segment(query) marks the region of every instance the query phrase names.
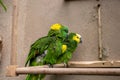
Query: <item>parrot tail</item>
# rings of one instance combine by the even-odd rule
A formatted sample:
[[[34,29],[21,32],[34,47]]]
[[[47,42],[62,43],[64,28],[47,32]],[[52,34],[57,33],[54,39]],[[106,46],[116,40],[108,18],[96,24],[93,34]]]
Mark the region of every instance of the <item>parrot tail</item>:
[[[39,74],[39,79],[37,80],[43,80],[46,75],[44,74]]]
[[[25,80],[39,80],[39,75],[37,74],[28,74]]]

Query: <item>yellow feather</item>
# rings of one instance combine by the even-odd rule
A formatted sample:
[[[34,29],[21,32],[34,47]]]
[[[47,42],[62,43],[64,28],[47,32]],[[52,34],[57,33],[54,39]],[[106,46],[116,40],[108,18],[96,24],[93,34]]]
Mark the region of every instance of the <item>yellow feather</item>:
[[[67,49],[67,45],[62,45],[62,53],[64,53]]]
[[[55,25],[54,23],[51,27],[52,30],[59,30],[61,27],[61,25],[57,23]]]
[[[75,40],[78,44],[80,42],[80,38],[77,37],[79,36],[73,36],[73,40]]]

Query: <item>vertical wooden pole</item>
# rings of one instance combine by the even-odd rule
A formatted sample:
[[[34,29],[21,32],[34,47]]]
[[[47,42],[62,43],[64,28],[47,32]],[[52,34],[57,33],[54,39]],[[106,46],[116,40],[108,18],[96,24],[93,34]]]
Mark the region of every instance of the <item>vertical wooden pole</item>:
[[[102,41],[102,31],[101,18],[101,5],[99,3],[97,7],[98,7],[98,32],[99,44],[98,42],[99,55],[99,57],[98,55],[99,59],[102,59],[103,57],[102,48],[103,50]]]
[[[18,1],[17,0],[13,0],[13,7],[12,20],[12,32],[11,37],[12,35],[11,46],[11,51],[10,62],[10,66],[7,67],[7,69],[6,76],[13,77],[17,76],[16,72],[17,64],[17,38],[18,34],[16,33],[18,32],[17,29],[18,24],[17,26],[18,20],[18,4],[17,6]]]
[[[11,60],[10,61],[11,65],[16,65],[17,63],[17,58],[16,60],[17,54],[17,29],[18,15],[18,7],[17,3],[18,1],[17,0],[13,0],[13,10],[12,23],[12,44],[11,48],[12,46],[11,51]]]

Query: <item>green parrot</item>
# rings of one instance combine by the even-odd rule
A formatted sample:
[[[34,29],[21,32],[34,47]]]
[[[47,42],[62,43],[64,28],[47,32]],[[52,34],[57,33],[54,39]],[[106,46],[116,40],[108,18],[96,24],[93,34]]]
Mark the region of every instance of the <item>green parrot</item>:
[[[36,55],[36,57],[34,59],[32,59],[32,62],[30,63],[30,66],[42,66],[42,65],[45,65],[48,64],[48,65],[50,64],[50,65],[52,65],[56,63],[57,57],[59,54],[54,56],[54,54],[56,54],[56,53],[64,53],[67,50],[67,45],[61,45],[61,44],[59,45],[58,44],[54,45],[56,47],[60,46],[60,49],[56,48],[54,50],[52,50],[52,52],[51,51],[52,48],[51,48],[53,46],[53,44],[50,46],[50,49],[46,52],[46,55],[43,55],[43,54],[41,55],[39,54],[39,55]],[[45,74],[29,74],[27,75],[26,80],[43,80],[46,75]],[[48,54],[52,54],[52,56]],[[53,53],[55,53],[53,54]],[[61,46],[60,45],[61,45]],[[50,50],[50,51],[49,50]],[[57,51],[58,51],[58,52]]]
[[[52,42],[47,50],[45,57],[41,59],[41,63],[44,65],[48,64],[50,67],[54,67],[52,65],[56,64],[57,62],[57,60],[61,54],[62,55],[67,49],[67,45],[63,44],[64,43],[59,40],[54,41],[56,42]],[[46,75],[44,74],[39,74],[39,76],[37,80],[43,80]]]
[[[47,36],[41,38],[34,42],[31,46],[30,52],[29,52],[26,63],[25,64],[26,67],[29,62],[29,66],[39,66],[43,65],[48,64],[52,65],[56,63],[56,57],[58,57],[63,51],[61,50],[62,44],[62,43],[66,38],[68,34],[68,28],[60,24],[54,24],[53,26],[52,24],[50,31],[49,31]],[[38,74],[34,75],[36,74],[28,74],[28,77],[27,75],[26,80],[41,80],[43,79],[45,75],[41,74],[40,75]]]
[[[60,43],[58,39],[56,42],[51,43],[49,49],[47,49],[47,53],[44,57],[38,56],[35,60],[35,62],[31,65],[37,65],[35,64],[39,65],[52,64],[52,65],[58,63],[65,63],[66,66],[67,64],[67,62],[71,59],[72,55],[72,54],[76,49],[78,45],[78,44],[82,42],[81,37],[79,34],[75,33],[70,33],[67,38],[66,38],[64,42],[61,43],[61,41]],[[25,79],[28,80],[43,80],[45,76],[45,74],[37,74],[35,75],[34,76],[35,77],[31,77],[35,79]],[[30,75],[32,76],[34,75]]]
[[[51,43],[58,39],[62,41],[64,41],[66,37],[68,34],[68,27],[64,26],[60,24],[56,23],[57,24],[53,24],[50,29],[47,36],[40,38],[34,42],[31,46],[31,48],[28,55],[25,65],[26,67],[29,61],[30,62],[32,59],[33,57],[34,59],[37,54],[43,54],[46,49],[48,48]]]
[[[59,57],[57,61],[57,63],[65,63],[66,68],[67,66],[68,61],[72,58],[72,54],[76,49],[79,43],[82,43],[82,39],[81,35],[80,35],[76,33],[69,33],[68,38],[64,41],[64,45],[67,45],[67,50],[61,55]]]

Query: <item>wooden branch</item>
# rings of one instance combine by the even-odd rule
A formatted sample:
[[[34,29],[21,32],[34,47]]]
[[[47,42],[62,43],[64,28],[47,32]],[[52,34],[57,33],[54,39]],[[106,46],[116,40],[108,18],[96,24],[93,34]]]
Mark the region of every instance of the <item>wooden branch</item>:
[[[99,59],[102,59],[103,57],[103,52],[102,54],[103,49],[102,40],[102,31],[101,18],[101,6],[102,5],[98,4],[98,40],[99,40],[98,44],[99,56],[98,55]]]
[[[11,65],[16,65],[17,63],[17,58],[16,60],[17,54],[16,55],[17,51],[17,28],[18,14],[18,9],[17,0],[13,0],[13,11],[12,24],[12,42],[11,55],[11,61],[10,59]]]
[[[81,67],[86,68],[92,68],[90,67],[95,68],[95,67],[100,68],[104,68],[108,67],[109,68],[114,68],[112,67],[116,68],[119,67],[120,69],[120,61],[78,61],[80,62],[76,61],[71,61],[68,63],[68,67],[73,68],[83,68]]]

